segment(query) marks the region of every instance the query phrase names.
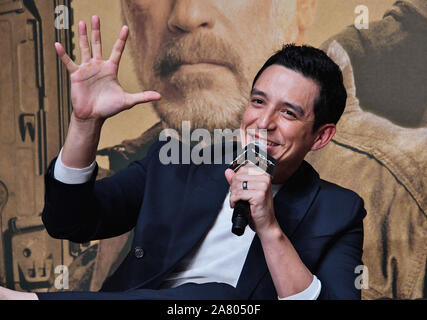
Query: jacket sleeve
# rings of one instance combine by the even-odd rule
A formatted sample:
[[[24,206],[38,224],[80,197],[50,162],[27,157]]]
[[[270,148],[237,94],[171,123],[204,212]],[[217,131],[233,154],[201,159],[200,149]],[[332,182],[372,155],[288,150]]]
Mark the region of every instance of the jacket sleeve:
[[[81,243],[93,240],[117,236],[130,230],[135,226],[143,198],[146,181],[147,169],[161,145],[157,143],[152,146],[145,159],[133,162],[125,169],[120,171],[113,176],[96,181],[97,165],[90,180],[82,184],[65,184],[55,179],[53,174],[56,158],[51,162],[45,176],[45,204],[42,214],[42,220],[48,233],[54,238],[65,239]]]
[[[356,272],[356,267],[363,265],[362,259],[363,247],[363,220],[366,215],[362,199],[359,196],[352,212],[348,227],[338,234],[333,243],[326,252],[317,269],[316,274],[322,284],[322,288],[318,299],[324,299],[361,300],[361,290],[358,286],[359,282],[357,278],[360,274]]]

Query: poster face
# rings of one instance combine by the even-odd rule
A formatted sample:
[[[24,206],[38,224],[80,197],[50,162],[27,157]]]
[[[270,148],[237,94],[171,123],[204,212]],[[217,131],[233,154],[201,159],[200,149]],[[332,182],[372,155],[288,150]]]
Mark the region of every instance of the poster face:
[[[426,267],[427,201],[425,192],[426,178],[427,111],[426,106],[427,60],[427,0],[342,1],[338,0],[220,0],[216,1],[128,0],[44,0],[40,1],[0,1],[0,61],[4,67],[0,73],[0,285],[16,290],[39,292],[99,290],[107,276],[116,270],[133,246],[131,232],[114,238],[78,244],[67,240],[54,240],[48,235],[40,218],[44,203],[44,175],[50,162],[58,153],[64,143],[72,110],[73,95],[69,75],[54,51],[54,43],[59,42],[77,65],[83,63],[79,34],[79,21],[84,21],[90,33],[92,16],[99,15],[103,59],[109,59],[123,25],[129,26],[129,34],[118,70],[118,81],[125,91],[132,93],[153,89],[162,95],[162,100],[137,105],[106,120],[103,126],[96,159],[99,166],[98,179],[112,175],[136,160],[144,158],[149,147],[163,129],[172,129],[181,134],[184,122],[192,129],[238,129],[250,94],[253,78],[265,61],[285,44],[309,45],[323,49],[341,68],[347,93],[347,104],[333,140],[321,150],[309,154],[306,159],[318,172],[321,178],[354,191],[362,197],[368,214],[364,220],[363,264],[354,270],[355,282],[364,299],[390,298],[411,299],[426,297]]]

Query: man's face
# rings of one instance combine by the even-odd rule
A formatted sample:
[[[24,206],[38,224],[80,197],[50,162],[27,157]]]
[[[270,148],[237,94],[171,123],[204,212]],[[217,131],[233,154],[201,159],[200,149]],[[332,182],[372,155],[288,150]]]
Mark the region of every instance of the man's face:
[[[297,9],[297,0],[122,0],[123,13],[125,21],[130,27],[130,40],[134,62],[138,77],[144,90],[156,90],[162,94],[162,100],[155,103],[154,106],[160,117],[170,127],[180,130],[182,121],[190,119],[192,128],[206,128],[210,130],[217,128],[238,128],[241,120],[241,116],[247,103],[247,94],[250,89],[250,81],[267,58],[285,43],[297,42],[301,30],[298,26]]]
[[[243,144],[259,139],[267,144],[267,153],[277,160],[275,173],[279,167],[287,171],[292,172],[298,167],[305,156],[311,150],[316,138],[316,133],[313,133],[314,113],[313,108],[314,102],[319,93],[319,87],[316,82],[294,71],[279,65],[272,65],[263,72],[256,82],[252,90],[250,100],[244,114],[241,127],[243,135]]]

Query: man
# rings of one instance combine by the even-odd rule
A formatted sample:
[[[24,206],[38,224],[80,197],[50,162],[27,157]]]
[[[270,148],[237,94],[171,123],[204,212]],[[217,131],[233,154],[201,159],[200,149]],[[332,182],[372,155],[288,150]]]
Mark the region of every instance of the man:
[[[130,26],[129,42],[135,69],[141,88],[151,88],[162,93],[162,99],[153,103],[160,120],[137,139],[123,141],[120,145],[98,151],[99,155],[108,155],[110,163],[110,171],[100,169],[100,177],[107,176],[144,157],[149,148],[163,128],[172,128],[180,132],[182,120],[189,120],[191,125],[208,129],[219,128],[237,129],[240,125],[242,115],[247,103],[247,93],[250,89],[251,81],[260,67],[268,57],[285,43],[303,44],[306,30],[310,27],[314,19],[316,0],[255,1],[198,1],[178,0],[148,1],[122,0],[121,4],[124,23]],[[130,243],[127,234],[113,239],[101,240],[99,245],[90,290],[98,290],[108,273],[114,270],[127,253]],[[81,282],[77,280],[69,284],[79,287]],[[198,61],[207,63],[193,63]]]
[[[365,235],[364,260],[369,278],[362,287],[365,298],[372,299],[385,297],[411,299],[427,296],[426,265],[427,203],[424,188],[426,183],[424,146],[427,142],[427,129],[408,129],[397,126],[376,115],[362,111],[361,107],[387,117],[402,125],[415,126],[423,125],[423,72],[419,73],[420,67],[409,77],[398,77],[395,83],[395,69],[409,64],[416,66],[423,55],[422,43],[409,52],[403,44],[416,42],[424,34],[425,0],[420,0],[398,1],[382,23],[373,24],[369,31],[352,30],[333,38],[322,47],[343,69],[349,100],[338,132],[327,147],[308,155],[307,160],[328,180],[354,190],[364,198],[367,211],[371,213],[365,220]],[[263,52],[265,46],[274,47],[276,36],[285,40],[299,42],[304,41],[304,32],[312,23],[316,2],[284,1],[284,8],[291,8],[281,12],[283,19],[274,23],[261,17],[270,6],[270,1],[263,1],[256,14],[247,15],[246,3],[237,9],[226,11],[234,15],[232,21],[224,26],[221,22],[231,20],[218,15],[221,10],[220,5],[214,11],[217,15],[215,28],[207,29],[213,34],[219,27],[226,31],[221,39],[231,47],[241,48],[237,65],[246,65],[266,57]],[[187,21],[211,11],[199,9],[205,1],[195,2],[177,1],[178,6],[154,7],[144,7],[142,2],[131,1],[122,3],[125,19],[137,29],[142,21],[153,24],[153,17],[163,17],[163,23],[158,22],[156,28],[164,27],[155,34],[168,34],[168,21]],[[163,127],[161,122],[137,139],[123,141],[120,145],[99,151],[110,156],[110,169],[117,171],[127,166],[131,161],[144,157],[149,146]],[[128,237],[101,241],[91,288],[98,289],[104,280],[109,267],[118,255],[105,255],[103,249],[121,248]],[[137,43],[144,43],[138,39],[158,43],[152,33],[135,33],[130,37],[135,65],[142,84],[146,73],[151,74],[151,68],[143,50],[137,48]],[[374,46],[376,41],[384,38],[387,46],[387,59],[373,47],[367,48],[375,54],[359,56],[367,49],[366,44]],[[202,23],[187,32],[177,32],[186,28],[172,28],[176,37],[189,37],[212,25]],[[169,105],[176,110],[181,110],[185,119],[193,120],[192,109],[187,113],[187,100],[175,96],[180,103]],[[229,103],[222,100],[226,95],[218,94],[214,87],[209,87],[219,105],[226,111]],[[397,35],[400,41],[391,43],[383,35],[382,25],[389,26],[386,31]],[[358,43],[365,33],[378,40],[368,40],[362,51]],[[154,82],[163,80],[165,89],[169,89],[172,85],[168,77],[158,78]],[[408,79],[418,79],[422,81],[413,81],[410,90],[401,90]],[[261,44],[261,51],[241,47],[246,43],[258,48],[254,40]],[[247,66],[245,79],[251,79],[255,72]],[[167,121],[168,117],[159,114],[164,126],[174,126]],[[200,42],[201,51],[208,52],[211,47]],[[361,97],[360,107],[356,93],[355,80],[361,88],[356,91]],[[201,103],[200,108],[212,110],[212,106]],[[251,29],[256,26],[266,34],[260,34]],[[365,81],[380,76],[384,81]],[[201,90],[196,87],[183,86],[195,90],[198,95]],[[346,164],[338,168],[330,163]],[[391,80],[395,89],[390,92],[390,85]],[[357,75],[354,81],[352,64]],[[227,123],[216,122],[224,128]],[[140,12],[135,17],[131,12]],[[391,96],[399,98],[390,101]],[[178,10],[184,5],[186,10]],[[132,10],[128,10],[128,6],[133,5]]]
[[[139,102],[160,99],[157,92],[126,94],[117,82],[117,68],[127,35],[128,29],[124,27],[109,59],[102,61],[98,18],[92,19],[92,59],[83,22],[79,24],[80,44],[82,51],[82,63],[79,67],[66,55],[61,45],[56,44],[57,52],[71,74],[74,110],[66,141],[57,159],[51,163],[46,178],[46,201],[42,216],[47,230],[52,236],[80,242],[114,236],[135,228],[133,249],[113,276],[108,279],[99,293],[66,292],[31,295],[30,298],[51,299],[259,299],[287,298],[295,299],[359,299],[360,291],[354,284],[354,269],[362,263],[363,229],[364,208],[362,199],[353,192],[322,180],[304,158],[308,152],[323,148],[335,134],[336,124],[345,108],[346,94],[340,68],[320,50],[309,47],[286,46],[268,60],[255,77],[249,102],[243,117],[241,127],[245,141],[260,140],[267,145],[267,153],[277,160],[273,179],[257,167],[246,166],[236,172],[226,168],[228,164],[191,164],[164,165],[159,157],[164,142],[155,143],[144,160],[138,161],[112,177],[96,181],[95,155],[102,125],[105,120]],[[246,230],[244,237],[237,237],[229,231],[231,214],[236,201],[248,201],[251,210],[250,219],[251,230]]]

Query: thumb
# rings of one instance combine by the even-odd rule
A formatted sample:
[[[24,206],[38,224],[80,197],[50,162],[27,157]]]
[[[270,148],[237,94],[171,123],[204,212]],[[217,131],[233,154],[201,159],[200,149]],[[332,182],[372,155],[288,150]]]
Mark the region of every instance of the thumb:
[[[136,93],[132,94],[126,93],[125,100],[126,107],[130,108],[137,104],[149,102],[159,100],[161,99],[161,95],[158,92],[154,91],[143,91],[145,92]]]
[[[232,178],[234,177],[235,173],[233,170],[229,169],[228,168],[225,172],[225,177],[228,183],[231,185]]]

